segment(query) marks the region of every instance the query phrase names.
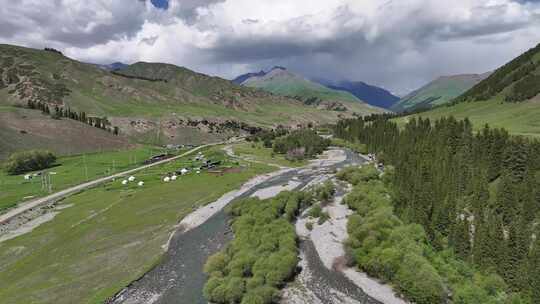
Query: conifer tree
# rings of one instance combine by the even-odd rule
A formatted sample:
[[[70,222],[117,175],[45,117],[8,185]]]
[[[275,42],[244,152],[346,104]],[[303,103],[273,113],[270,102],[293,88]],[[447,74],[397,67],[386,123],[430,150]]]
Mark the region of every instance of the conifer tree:
[[[537,237],[533,247],[532,248],[531,253],[529,257],[528,270],[528,276],[529,288],[531,296],[531,303],[540,303],[540,238]]]

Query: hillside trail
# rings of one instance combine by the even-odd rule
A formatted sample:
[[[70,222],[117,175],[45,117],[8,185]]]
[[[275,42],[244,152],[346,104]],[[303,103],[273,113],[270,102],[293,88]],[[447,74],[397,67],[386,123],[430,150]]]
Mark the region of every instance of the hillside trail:
[[[40,198],[35,199],[25,202],[3,214],[0,215],[0,224],[3,224],[27,211],[52,201],[58,200],[87,189],[112,180],[118,178],[135,173],[139,171],[170,162],[186,156],[205,148],[222,144],[233,143],[230,141],[223,142],[219,142],[202,145],[176,156],[150,164],[145,165],[132,169],[97,179],[74,186]]]

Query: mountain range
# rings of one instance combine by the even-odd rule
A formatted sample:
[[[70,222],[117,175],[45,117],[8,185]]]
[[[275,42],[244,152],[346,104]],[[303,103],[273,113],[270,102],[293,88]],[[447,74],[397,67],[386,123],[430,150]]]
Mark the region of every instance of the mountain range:
[[[256,73],[250,73],[239,76],[232,81],[238,83],[245,87],[257,88],[273,94],[284,96],[296,99],[306,104],[329,110],[339,110],[337,111],[347,110],[359,113],[369,110],[382,113],[383,109],[369,105],[352,94],[346,91],[332,89],[290,71],[284,67],[276,66],[267,72],[263,71]]]
[[[540,112],[540,44],[539,44],[496,70],[487,77],[459,96],[446,106],[441,106],[428,111],[398,119],[402,123],[414,117],[424,117],[432,120],[442,117],[453,116],[459,119],[467,118],[472,122],[475,129],[481,130],[486,123],[493,127],[504,128],[512,134],[531,136],[540,136],[540,126],[539,122]]]
[[[127,67],[129,65],[121,62],[113,62],[115,63],[107,64],[97,64],[98,67],[104,70],[109,71],[113,71],[122,69]]]
[[[185,68],[169,64],[139,62],[131,65],[113,64],[106,67],[83,63],[69,58],[54,49],[39,50],[9,45],[0,45],[0,117],[2,137],[0,144],[1,157],[12,151],[37,147],[65,153],[114,148],[135,142],[160,144],[165,143],[192,143],[205,142],[228,137],[236,132],[280,125],[291,126],[310,123],[321,124],[335,121],[340,117],[352,116],[353,112],[361,115],[382,111],[379,109],[359,104],[348,108],[331,109],[307,105],[302,101],[235,84],[227,80],[198,73]],[[38,105],[52,113],[58,108],[72,113],[85,114],[86,120],[103,121],[109,128],[118,127],[120,136],[113,136],[108,132],[64,118],[56,119],[28,107]],[[61,144],[70,141],[70,145]],[[93,139],[88,139],[89,133]]]
[[[444,104],[449,102],[463,93],[490,75],[490,73],[486,73],[482,74],[465,74],[440,77],[432,81],[402,98],[390,108],[393,112],[414,111],[422,109],[428,109],[432,107]]]
[[[399,101],[399,97],[394,95],[386,89],[368,84],[361,81],[353,81],[343,80],[335,82],[327,80],[318,80],[318,82],[332,89],[337,90],[345,91],[350,93],[369,104],[375,106],[387,109],[390,109],[395,103]]]
[[[301,75],[294,73],[283,67],[276,66],[266,72],[262,71],[254,73],[248,73],[239,76],[232,81],[243,86],[258,88],[274,94],[291,97],[302,101],[306,104],[335,109],[346,108],[352,111],[358,111],[368,107],[383,110],[377,103],[371,103],[358,97],[358,87],[356,83],[347,82],[341,83],[348,88],[336,88],[331,86],[329,81],[321,81],[311,80]]]
[[[393,102],[399,99],[392,95],[386,90],[359,82],[355,82],[345,81],[335,82],[327,80],[312,80],[298,74],[294,73],[283,67],[276,66],[266,72],[262,71],[254,73],[249,73],[241,75],[232,81],[244,86],[259,88],[272,93],[295,98],[302,101],[307,104],[331,107],[345,107],[352,110],[357,109],[360,104],[363,107],[370,106],[377,109],[386,109]]]

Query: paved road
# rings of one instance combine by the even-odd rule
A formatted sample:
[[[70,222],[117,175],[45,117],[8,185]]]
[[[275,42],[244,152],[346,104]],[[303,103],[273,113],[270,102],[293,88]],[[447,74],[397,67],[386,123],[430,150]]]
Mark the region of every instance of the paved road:
[[[0,215],[0,224],[8,221],[12,218],[28,210],[50,201],[59,199],[64,197],[81,191],[116,178],[135,173],[141,170],[173,161],[207,147],[228,143],[226,142],[219,142],[204,145],[197,147],[177,156],[160,161],[150,164],[142,166],[105,177],[101,178],[78,185],[66,189],[41,198],[36,199],[26,202],[4,214]]]

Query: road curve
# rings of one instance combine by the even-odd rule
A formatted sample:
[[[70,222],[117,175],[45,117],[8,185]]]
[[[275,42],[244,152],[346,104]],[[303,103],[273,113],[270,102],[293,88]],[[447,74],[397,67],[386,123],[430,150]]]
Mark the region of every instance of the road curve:
[[[134,173],[144,169],[170,162],[195,152],[201,149],[208,147],[232,142],[217,142],[219,143],[214,143],[202,145],[177,156],[153,163],[118,173],[74,186],[60,191],[47,196],[28,201],[17,207],[1,215],[0,216],[0,224],[7,222],[12,218],[24,212],[47,202],[65,197],[66,196],[70,195],[92,187],[119,177]]]

